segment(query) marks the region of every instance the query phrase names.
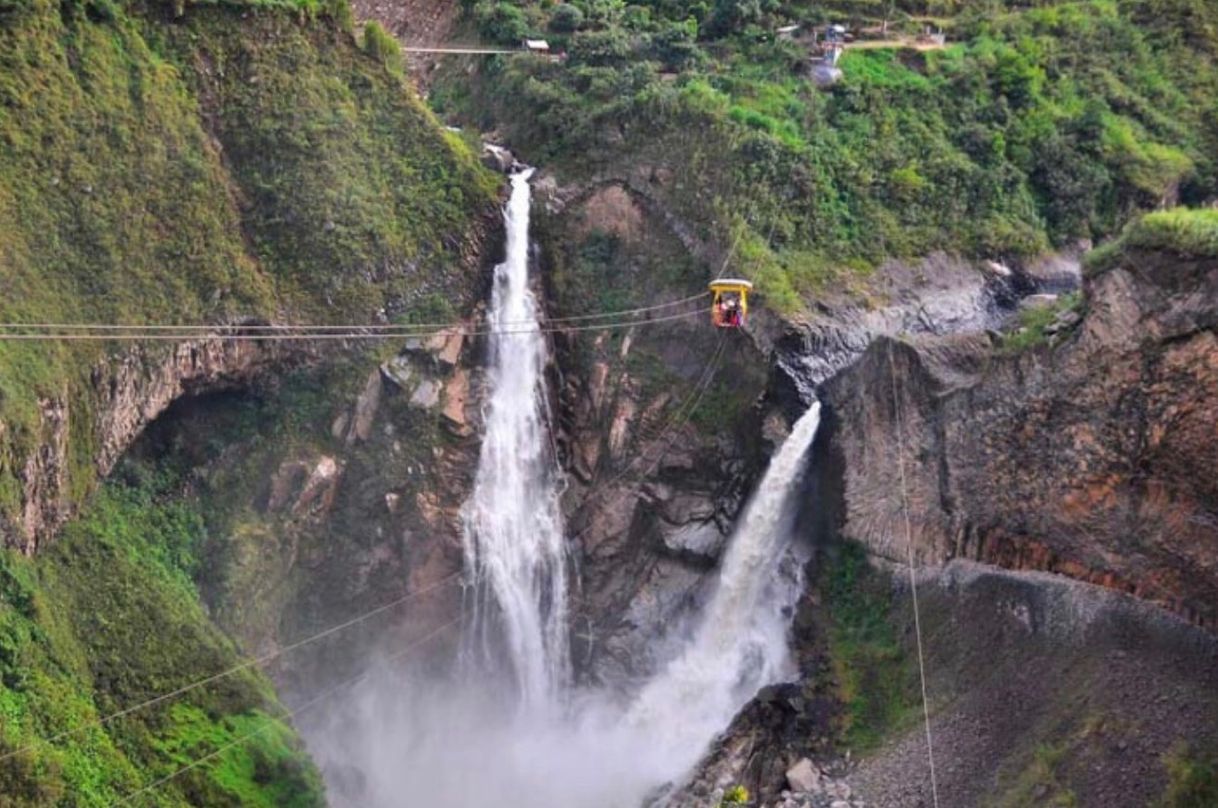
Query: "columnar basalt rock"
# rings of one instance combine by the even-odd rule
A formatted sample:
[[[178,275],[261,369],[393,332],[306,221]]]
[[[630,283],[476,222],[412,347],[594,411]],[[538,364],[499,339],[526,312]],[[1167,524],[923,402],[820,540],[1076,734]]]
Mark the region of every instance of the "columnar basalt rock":
[[[840,535],[860,541],[879,557],[904,559],[904,507],[907,503],[916,556],[926,564],[961,556],[1014,569],[1046,570],[1144,597],[1211,629],[1218,626],[1218,456],[1213,450],[1218,418],[1218,263],[1151,253],[1132,253],[1117,267],[1088,280],[1085,317],[1072,333],[1056,337],[1060,343],[1009,356],[982,337],[885,340],[873,346],[857,365],[827,385],[833,446],[845,465]],[[907,502],[901,502],[898,474],[904,464]]]

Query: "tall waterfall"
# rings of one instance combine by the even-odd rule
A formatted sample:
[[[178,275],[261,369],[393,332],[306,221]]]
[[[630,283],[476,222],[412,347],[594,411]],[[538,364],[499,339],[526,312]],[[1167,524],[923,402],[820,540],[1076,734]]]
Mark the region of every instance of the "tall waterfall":
[[[489,392],[483,441],[473,493],[464,506],[464,554],[474,584],[473,619],[468,658],[483,672],[490,670],[505,651],[523,705],[551,703],[569,678],[567,634],[567,586],[562,522],[558,500],[556,461],[550,450],[544,376],[546,345],[539,328],[537,303],[529,288],[530,169],[513,175],[511,195],[504,213],[506,232],[506,259],[495,268],[489,320],[490,339]],[[504,648],[495,647],[501,636]]]

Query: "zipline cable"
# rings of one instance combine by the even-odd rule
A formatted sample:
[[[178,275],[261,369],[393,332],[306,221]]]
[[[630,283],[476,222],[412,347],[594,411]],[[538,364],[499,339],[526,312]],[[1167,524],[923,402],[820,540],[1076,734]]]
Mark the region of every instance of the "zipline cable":
[[[0,762],[43,745],[50,745],[64,739],[151,707],[252,668],[259,667],[285,654],[338,633],[414,599],[437,590],[459,578],[462,573],[458,571],[432,584],[391,601],[303,639],[296,641],[259,657],[250,659],[230,668],[97,719],[87,721],[76,727],[12,750],[0,756]]]
[[[258,342],[305,340],[326,341],[357,340],[382,340],[402,338],[420,338],[436,336],[482,336],[495,334],[566,333],[612,329],[669,322],[704,315],[703,311],[699,309],[687,312],[640,320],[570,326],[494,329],[413,331],[369,333],[355,330],[343,333],[307,331],[264,333],[220,333],[216,332],[184,333],[141,333],[125,332],[103,333],[0,333],[0,341],[161,341],[176,342],[205,339]],[[229,328],[244,330],[239,326]]]
[[[228,323],[176,325],[170,324],[98,324],[76,323],[0,323],[0,329],[12,330],[23,329],[55,329],[75,331],[167,331],[176,333],[193,331],[210,332],[219,329],[231,329],[245,331],[281,331],[285,330],[326,331],[409,331],[421,329],[459,329],[466,326],[462,321],[394,324],[346,324],[342,325],[320,324],[252,324]],[[650,306],[586,314],[544,318],[541,324],[576,322],[634,316],[640,314],[674,308],[707,297],[709,292],[702,292],[695,295]],[[520,326],[535,324],[536,320],[505,321],[499,325]]]
[[[412,599],[428,593],[459,578],[462,573],[457,572],[424,589],[413,592],[316,634],[290,644],[263,656],[246,661],[225,671],[206,677],[169,692],[92,721],[86,722],[80,726],[34,742],[0,755],[0,762],[43,745],[49,745],[93,727],[105,725],[115,720],[177,697],[245,670],[263,665],[285,654],[356,625]],[[709,383],[708,371],[704,369],[703,375],[685,403],[668,423],[664,431],[674,430],[678,419],[687,419],[704,395]],[[625,471],[611,482],[619,480],[634,467],[632,462]],[[722,351],[723,341],[722,336],[712,363]],[[534,329],[529,329],[518,333],[526,333]],[[698,386],[707,381],[707,386]],[[670,439],[668,447],[675,441]],[[582,532],[571,538],[577,538]]]
[[[125,796],[112,805],[116,806],[129,804],[140,797],[153,791],[185,773],[224,754],[230,750],[245,743],[272,728],[310,709],[338,691],[358,683],[370,675],[373,669],[369,668],[326,689],[297,708],[290,710],[285,709],[279,716],[269,719],[256,729],[241,736],[163,777]],[[462,621],[462,617],[457,617],[436,628],[385,658],[385,661],[395,661],[428,642]]]
[[[898,434],[898,466],[911,592],[920,680],[928,763],[934,808],[939,808],[939,801],[929,708],[927,693],[926,675],[916,577],[915,562],[904,459],[906,444],[902,405],[895,366],[892,340],[888,345],[888,358],[891,372],[894,413]]]
[[[408,601],[428,593],[456,580],[462,575],[459,571],[423,589],[416,591],[270,653],[247,661],[179,688],[83,724],[74,728],[20,747],[0,755],[0,762],[43,745],[50,745],[94,727],[103,726],[116,720],[172,699],[254,667],[259,667],[285,654],[338,633]],[[675,441],[675,430],[689,419],[709,388],[715,374],[725,343],[722,333],[715,351],[690,394],[653,440],[658,440],[669,434],[669,440],[649,469],[642,472],[639,476],[647,475],[661,461]],[[633,460],[624,470],[604,485],[609,486],[617,483],[633,470],[635,464]],[[661,319],[666,320],[682,318],[701,313],[698,311]],[[601,330],[607,326],[599,324],[593,327],[585,326],[577,330]],[[597,493],[581,502],[581,508],[596,499]],[[592,526],[589,526],[569,539],[577,539]],[[529,333],[538,329],[522,329],[511,333]],[[640,457],[645,459],[648,452]]]

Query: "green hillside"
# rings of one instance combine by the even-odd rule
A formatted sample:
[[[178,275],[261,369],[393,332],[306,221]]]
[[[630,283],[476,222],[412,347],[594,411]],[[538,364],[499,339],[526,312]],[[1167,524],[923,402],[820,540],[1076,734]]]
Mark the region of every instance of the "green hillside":
[[[7,323],[213,323],[245,320],[358,322],[401,317],[438,296],[464,301],[477,289],[466,260],[481,219],[494,208],[499,182],[479,167],[465,144],[442,129],[392,67],[393,54],[362,43],[351,33],[348,7],[250,3],[190,5],[3,0],[0,10],[0,320]],[[265,677],[254,669],[102,725],[99,719],[232,666],[245,657],[213,624],[196,592],[209,535],[203,512],[155,471],[109,482],[96,495],[97,417],[108,391],[93,370],[109,368],[120,353],[147,362],[169,350],[160,344],[0,342],[0,536],[18,542],[25,463],[47,439],[44,409],[63,406],[68,422],[68,496],[83,512],[31,560],[14,549],[0,549],[0,806],[109,806],[210,753],[228,750],[141,796],[133,805],[310,806],[324,804],[321,783]]]
[[[887,257],[915,257],[940,249],[981,257],[1018,258],[1078,239],[1102,239],[1138,212],[1166,203],[1206,201],[1218,191],[1218,8],[1205,0],[1073,0],[1069,2],[864,2],[783,3],[776,0],[605,2],[521,4],[508,1],[475,5],[469,22],[485,36],[507,41],[525,30],[544,35],[570,56],[565,64],[513,57],[487,63],[472,91],[455,79],[435,94],[442,109],[504,132],[529,158],[560,167],[566,176],[624,175],[637,166],[664,168],[675,178],[655,190],[723,254],[736,242],[742,271],[763,281],[768,303],[790,312],[830,277],[874,266]],[[807,46],[774,36],[783,23],[847,22],[861,33],[881,25],[887,9],[889,38],[913,34],[928,24],[944,25],[950,45],[942,51],[887,49],[847,51],[841,62],[845,80],[821,90],[807,77]]]
[[[344,26],[345,4],[332,15],[310,5],[295,10],[242,4],[193,6],[181,17],[170,5],[25,1],[0,3],[0,288],[0,322],[210,323],[247,318],[306,321],[367,322],[382,311],[397,317],[425,292],[465,293],[467,285],[459,272],[461,241],[494,198],[496,183],[479,169],[464,143],[444,131],[381,56],[365,53]],[[39,402],[58,401],[68,406],[72,452],[70,486],[77,499],[92,486],[95,439],[89,414],[97,408],[88,374],[101,359],[129,346],[101,343],[48,344],[0,342],[0,525],[18,513],[20,466],[43,439]]]

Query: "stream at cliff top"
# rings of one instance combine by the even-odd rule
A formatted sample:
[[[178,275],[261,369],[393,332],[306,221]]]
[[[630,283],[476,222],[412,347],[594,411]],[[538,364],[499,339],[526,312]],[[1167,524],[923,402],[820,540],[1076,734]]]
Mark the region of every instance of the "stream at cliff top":
[[[773,460],[730,537],[715,587],[691,633],[669,664],[632,696],[572,687],[567,638],[567,563],[558,497],[562,480],[550,442],[544,372],[547,351],[538,327],[492,337],[485,428],[473,494],[465,505],[466,620],[457,675],[444,683],[387,670],[349,697],[326,732],[309,743],[327,775],[334,804],[389,808],[418,805],[450,808],[497,806],[528,808],[637,808],[667,783],[679,782],[757,689],[791,674],[788,656],[787,623],[801,584],[789,559],[794,497],[819,423],[819,403],[802,416]],[[507,235],[506,259],[495,271],[490,323],[539,322],[528,276],[529,171],[513,175],[511,197],[504,213]]]

